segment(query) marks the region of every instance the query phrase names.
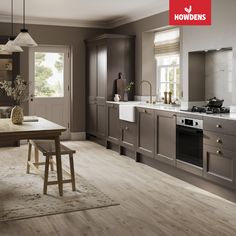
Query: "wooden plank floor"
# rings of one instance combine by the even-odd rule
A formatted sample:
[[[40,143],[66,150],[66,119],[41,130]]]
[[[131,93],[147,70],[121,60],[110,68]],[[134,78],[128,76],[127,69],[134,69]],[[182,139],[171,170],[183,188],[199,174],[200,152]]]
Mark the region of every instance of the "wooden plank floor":
[[[103,147],[88,141],[82,142],[68,142],[65,144],[79,151],[77,152],[75,159],[76,172],[83,176],[102,191],[120,203],[120,205],[106,208],[90,210],[72,213],[21,220],[4,223],[0,223],[0,236],[9,235],[25,236],[38,235],[51,235],[68,236],[72,235],[79,236],[83,235],[90,236],[131,236],[129,235],[138,236],[190,236],[188,235],[227,236],[236,235],[236,204],[232,203],[182,181],[158,171],[152,168],[136,162],[124,156],[120,156],[116,153]],[[15,158],[17,161],[17,155],[24,155],[26,162],[27,146],[22,147],[8,149],[4,148],[0,149],[0,161],[3,160],[2,156],[7,159]]]

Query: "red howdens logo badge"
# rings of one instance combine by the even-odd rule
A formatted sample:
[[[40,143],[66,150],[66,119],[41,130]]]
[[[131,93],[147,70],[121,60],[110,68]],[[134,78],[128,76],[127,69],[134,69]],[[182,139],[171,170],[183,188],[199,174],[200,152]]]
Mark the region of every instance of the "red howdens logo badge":
[[[169,15],[169,24],[172,25],[211,25],[211,0],[169,0],[169,8],[170,6]]]

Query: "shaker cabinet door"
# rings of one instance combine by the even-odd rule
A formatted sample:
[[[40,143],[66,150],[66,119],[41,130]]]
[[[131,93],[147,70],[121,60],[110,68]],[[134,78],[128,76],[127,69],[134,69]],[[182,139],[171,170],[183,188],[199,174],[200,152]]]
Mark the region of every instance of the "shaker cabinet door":
[[[88,89],[88,99],[91,100],[95,99],[97,95],[97,88],[96,90],[97,84],[97,74],[96,70],[97,64],[97,49],[95,45],[92,45],[87,49],[88,53],[88,57],[87,59],[88,67],[87,71],[88,75],[88,79],[87,83]]]
[[[97,107],[97,137],[101,139],[105,139],[105,134],[106,126],[105,128],[106,120],[106,114],[105,116],[106,110],[106,103],[105,98],[98,98],[96,99]]]
[[[107,46],[105,45],[98,45],[97,48],[97,96],[100,97],[106,97],[107,79]]]
[[[203,147],[204,153],[204,174],[205,178],[223,185],[227,187],[231,187],[235,188],[236,180],[236,153],[234,152],[223,149],[220,149],[216,147],[212,146],[204,145],[204,149]]]
[[[155,134],[155,158],[163,162],[168,164],[175,165],[176,153],[176,117],[175,113],[165,112],[161,111],[157,111],[155,114],[156,133]]]
[[[137,128],[138,132],[137,139],[137,152],[150,157],[153,157],[154,151],[154,135],[155,129],[154,131],[155,126],[154,119],[154,110],[150,109],[142,108],[137,108]]]
[[[119,144],[120,134],[120,128],[119,111],[119,105],[113,104],[107,104],[107,139],[112,142]]]
[[[136,123],[132,122],[122,121],[121,130],[121,145],[131,150],[135,150],[136,144],[136,136],[137,138],[136,131]]]

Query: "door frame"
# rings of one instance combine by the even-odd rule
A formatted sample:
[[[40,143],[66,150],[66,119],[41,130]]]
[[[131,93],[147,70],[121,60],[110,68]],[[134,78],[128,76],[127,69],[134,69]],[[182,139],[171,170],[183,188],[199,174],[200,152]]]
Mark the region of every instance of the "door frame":
[[[68,70],[68,94],[68,107],[69,111],[68,118],[68,126],[66,127],[68,130],[68,138],[71,139],[71,112],[72,92],[72,50],[71,46],[63,45],[54,45],[40,44],[36,47],[29,48],[28,53],[28,72],[29,92],[29,97],[30,95],[30,82],[32,82],[29,77],[33,78],[34,70],[33,57],[33,53],[39,48],[49,49],[49,51],[54,49],[56,51],[58,48],[66,50],[66,53],[68,57],[68,66],[67,64]],[[30,101],[28,104],[28,111],[30,115]]]

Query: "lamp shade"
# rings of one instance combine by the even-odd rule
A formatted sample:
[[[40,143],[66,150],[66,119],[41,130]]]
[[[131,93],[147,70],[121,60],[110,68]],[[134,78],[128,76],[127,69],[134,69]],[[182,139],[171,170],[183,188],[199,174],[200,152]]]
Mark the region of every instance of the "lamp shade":
[[[14,44],[14,38],[12,37],[10,37],[8,41],[2,48],[3,51],[10,52],[23,52],[23,49],[21,47]]]
[[[22,47],[34,47],[38,46],[36,42],[34,40],[30,35],[31,34],[29,34],[27,29],[22,29],[21,31],[15,39],[14,41],[14,45],[16,45]]]

